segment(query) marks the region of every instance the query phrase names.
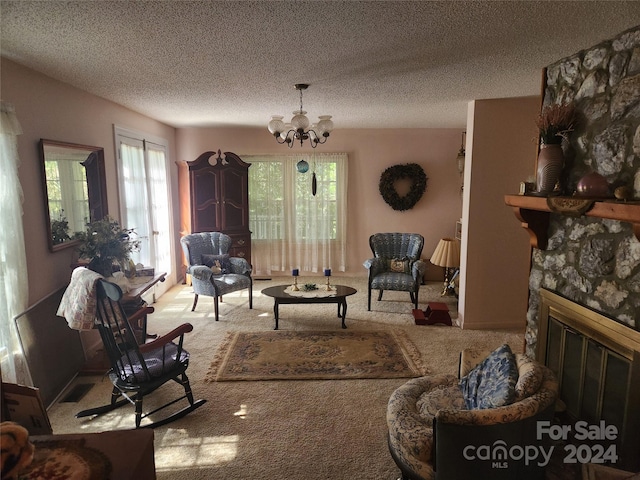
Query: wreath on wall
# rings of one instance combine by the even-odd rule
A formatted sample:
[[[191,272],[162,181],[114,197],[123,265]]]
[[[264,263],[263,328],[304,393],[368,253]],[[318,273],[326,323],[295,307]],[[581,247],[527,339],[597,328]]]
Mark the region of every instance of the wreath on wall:
[[[420,165],[413,163],[395,165],[388,168],[381,174],[379,185],[379,191],[386,203],[391,206],[394,210],[402,211],[411,209],[420,199],[426,190],[428,178]],[[402,179],[409,179],[413,181],[409,191],[406,195],[401,197],[398,193],[395,187],[395,182]]]

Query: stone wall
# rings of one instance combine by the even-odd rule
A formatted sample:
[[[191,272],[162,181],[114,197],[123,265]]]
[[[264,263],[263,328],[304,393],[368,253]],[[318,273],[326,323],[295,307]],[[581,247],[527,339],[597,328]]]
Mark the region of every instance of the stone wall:
[[[578,181],[586,174],[595,170],[606,178],[612,190],[620,185],[633,188],[635,199],[640,199],[640,25],[598,45],[561,60],[547,68],[544,104],[575,102],[578,118],[575,128],[563,146],[565,157],[565,168],[561,180],[563,195],[574,194]],[[588,217],[570,217],[559,214],[551,214],[548,247],[545,251],[534,249],[529,284],[530,294],[526,333],[527,353],[535,355],[539,309],[539,288],[552,290],[578,303],[594,309],[635,329],[640,331],[640,244],[627,223]]]

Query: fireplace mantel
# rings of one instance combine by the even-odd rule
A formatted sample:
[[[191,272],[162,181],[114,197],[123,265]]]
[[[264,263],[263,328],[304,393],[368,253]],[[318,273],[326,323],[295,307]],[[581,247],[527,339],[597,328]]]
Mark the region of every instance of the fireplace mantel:
[[[543,250],[547,247],[549,219],[549,215],[552,211],[547,202],[547,198],[527,195],[505,195],[505,203],[513,208],[515,216],[522,222],[522,226],[529,233],[531,245],[536,248]],[[612,200],[604,201],[594,201],[590,209],[583,214],[587,216],[621,221],[631,223],[635,235],[640,241],[640,202],[620,202]]]

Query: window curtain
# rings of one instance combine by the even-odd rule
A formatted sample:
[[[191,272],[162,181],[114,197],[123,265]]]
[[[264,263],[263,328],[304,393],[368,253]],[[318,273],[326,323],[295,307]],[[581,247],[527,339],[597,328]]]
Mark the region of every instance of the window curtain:
[[[166,165],[166,156],[163,147],[159,147],[147,142],[148,167],[150,202],[151,206],[150,210],[153,229],[152,236],[153,248],[155,259],[155,267],[161,271],[169,272],[173,271],[171,257],[171,228],[169,214],[170,210],[169,197],[167,194],[167,187],[168,183]]]
[[[31,385],[32,383],[15,328],[14,317],[23,312],[28,306],[28,285],[25,244],[22,216],[23,193],[18,175],[19,159],[17,145],[17,137],[22,131],[12,106],[3,102],[0,105],[0,186],[0,251],[0,356],[3,381]]]
[[[123,228],[134,229],[141,242],[140,250],[131,253],[131,257],[134,262],[150,266],[151,256],[149,244],[150,233],[148,227],[148,197],[144,156],[144,144],[140,141],[131,140],[126,143],[120,142],[121,170],[122,184],[124,188],[124,195]]]
[[[346,270],[346,217],[347,195],[347,153],[320,154],[308,153],[306,154],[270,156],[243,156],[243,160],[252,164],[249,174],[250,228],[252,232],[252,264],[255,275],[269,275],[273,272],[286,272],[298,267],[301,272],[316,273],[327,267],[339,272]],[[302,160],[306,161],[309,167],[306,173],[298,172],[296,165]],[[314,172],[316,176],[316,195],[312,195],[312,180]]]

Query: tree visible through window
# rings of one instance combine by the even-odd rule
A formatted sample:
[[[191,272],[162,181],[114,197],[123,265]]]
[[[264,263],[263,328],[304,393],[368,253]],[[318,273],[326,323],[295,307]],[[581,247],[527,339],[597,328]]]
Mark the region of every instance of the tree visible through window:
[[[325,268],[332,268],[338,271],[345,271],[346,243],[347,154],[303,154],[280,156],[243,156],[243,160],[251,164],[249,175],[250,228],[252,232],[252,262],[255,274],[269,274],[273,271],[285,271],[295,268],[310,272],[317,272]],[[298,173],[295,164],[304,159],[310,165],[307,173]],[[312,180],[314,172],[316,177],[316,195],[312,195]]]

